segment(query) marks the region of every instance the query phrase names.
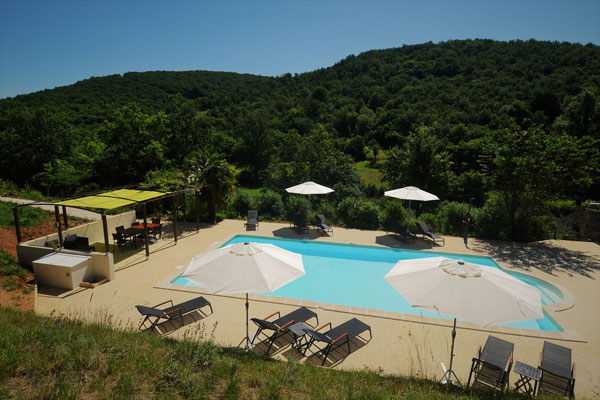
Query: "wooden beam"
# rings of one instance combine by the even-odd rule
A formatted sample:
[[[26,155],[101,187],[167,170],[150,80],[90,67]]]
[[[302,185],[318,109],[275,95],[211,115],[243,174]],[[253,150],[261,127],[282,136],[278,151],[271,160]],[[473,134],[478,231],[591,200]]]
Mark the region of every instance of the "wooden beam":
[[[177,243],[177,194],[174,194],[173,199],[173,225],[174,239],[176,245]]]
[[[23,239],[21,239],[20,224],[18,212],[18,208],[16,205],[13,209],[14,218],[16,233],[17,241],[19,245]]]
[[[68,229],[68,218],[66,210],[66,206],[63,205],[62,207],[63,215],[64,226],[65,230]]]
[[[197,189],[195,192],[196,210],[196,216],[197,232],[199,232],[200,228],[199,207],[200,199],[199,197],[200,193]]]
[[[143,222],[144,228],[145,248],[146,256],[148,259],[149,255],[149,238],[148,234],[147,217],[147,208],[146,203],[143,203]]]
[[[103,225],[103,229],[105,246],[105,252],[108,253],[110,252],[109,241],[108,236],[108,232],[106,215],[103,211],[101,215]]]
[[[59,245],[60,248],[63,248],[64,245],[61,225],[60,218],[59,206],[55,204],[55,210],[56,226],[58,231]]]

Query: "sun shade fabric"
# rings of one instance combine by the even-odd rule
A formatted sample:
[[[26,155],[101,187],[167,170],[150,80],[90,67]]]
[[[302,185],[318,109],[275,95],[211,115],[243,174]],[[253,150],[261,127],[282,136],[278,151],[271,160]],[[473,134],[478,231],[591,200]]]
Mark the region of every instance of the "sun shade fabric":
[[[387,191],[383,194],[388,197],[399,198],[397,199],[408,200],[427,201],[440,200],[437,196],[413,186],[408,186],[401,188]]]
[[[146,191],[130,189],[120,189],[89,196],[56,202],[52,204],[85,208],[106,209],[113,209],[153,199],[164,196],[166,193],[151,191]]]
[[[542,312],[540,291],[497,268],[440,257],[427,257],[429,258],[401,260],[385,275],[384,279],[400,292],[413,307],[421,308],[475,323],[483,327],[531,319],[540,319],[544,317]]]
[[[315,194],[325,194],[329,193],[334,192],[334,190],[325,186],[318,184],[314,182],[309,181],[298,185],[284,189],[289,193],[300,194],[308,194],[306,195]]]

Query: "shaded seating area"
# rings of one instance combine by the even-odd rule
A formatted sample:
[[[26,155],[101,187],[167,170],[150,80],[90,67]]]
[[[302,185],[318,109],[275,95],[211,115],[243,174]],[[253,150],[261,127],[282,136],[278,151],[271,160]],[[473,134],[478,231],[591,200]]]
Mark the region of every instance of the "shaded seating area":
[[[259,222],[258,221],[257,210],[248,210],[247,221],[244,225],[248,231],[249,227],[250,228],[258,229]]]
[[[184,325],[183,316],[194,311],[200,311],[204,316],[208,315],[200,310],[208,305],[212,315],[213,309],[211,303],[203,297],[201,296],[194,299],[175,305],[171,299],[151,307],[140,305],[135,306],[138,311],[144,318],[138,329],[144,328],[150,330],[157,326],[159,322],[177,319],[179,319],[182,327]],[[157,308],[168,303],[171,303],[170,307],[164,308]],[[146,322],[150,322],[150,326],[146,327]]]
[[[331,233],[333,237],[333,229],[326,223],[326,219],[324,215],[317,215],[317,223],[315,226],[321,231],[319,232],[327,233]]]
[[[293,215],[292,220],[293,228],[300,232],[304,231],[309,232],[309,227],[303,217],[303,216],[299,213]]]
[[[283,316],[282,317],[279,311],[272,313],[263,319],[255,318],[250,319],[258,326],[257,330],[250,343],[253,344],[255,339],[261,335],[265,336],[266,340],[269,344],[265,355],[267,355],[271,349],[273,344],[277,338],[287,333],[292,325],[299,323],[305,323],[313,318],[317,319],[315,325],[318,325],[318,317],[316,313],[305,307],[301,307]],[[268,319],[276,315],[279,317],[275,320],[269,322]],[[265,333],[265,331],[270,331],[270,334]]]
[[[394,221],[393,221],[386,224],[386,232],[395,234],[393,235],[402,240],[406,242],[410,240],[414,243],[416,238],[416,235],[409,231],[404,227]]]
[[[412,233],[415,235],[422,235],[423,238],[427,237],[428,238],[435,244],[437,242],[441,241],[443,247],[445,244],[445,240],[443,237],[431,232],[427,225],[423,222],[417,222],[415,227],[413,229]]]
[[[538,389],[538,395],[556,395],[570,398],[574,398],[575,374],[575,363],[572,363],[571,353],[571,349],[545,341],[540,356],[539,368],[541,372]]]
[[[323,325],[315,330],[305,329],[306,334],[310,337],[303,353],[305,355],[307,350],[313,346],[319,349],[312,354],[322,353],[323,359],[321,365],[323,366],[330,352],[334,349],[345,344],[348,346],[348,353],[351,352],[350,344],[351,340],[359,336],[363,333],[369,331],[369,342],[372,338],[371,327],[356,318],[353,318],[333,328],[331,322]],[[326,333],[318,332],[328,324],[330,328]],[[319,347],[318,343],[324,344],[324,347]]]
[[[152,224],[151,222],[152,227],[149,227],[148,232],[154,239],[155,241],[159,239],[159,238],[162,239],[162,226],[161,219],[159,218],[152,218]]]
[[[86,237],[82,237],[75,234],[67,235],[64,240],[64,248],[67,249],[86,252],[95,251],[94,246],[89,246],[89,239]]]
[[[473,357],[467,385],[469,387],[473,377],[473,387],[480,386],[488,387],[498,389],[502,391],[508,386],[509,376],[512,366],[513,360],[514,344],[490,335],[487,340],[482,351],[481,344],[478,348],[475,357]]]

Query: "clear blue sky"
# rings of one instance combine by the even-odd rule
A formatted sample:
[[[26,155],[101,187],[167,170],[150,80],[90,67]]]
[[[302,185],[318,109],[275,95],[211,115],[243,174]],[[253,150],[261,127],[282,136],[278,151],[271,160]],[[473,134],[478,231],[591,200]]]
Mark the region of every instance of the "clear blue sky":
[[[260,1],[90,0],[0,0],[0,98],[71,84],[86,78],[135,71],[164,70],[200,70],[229,71],[273,76],[288,73],[300,73],[330,66],[349,55],[373,49],[390,48],[410,44],[472,38],[488,38],[497,40],[530,39],[600,44],[600,0],[472,0],[466,1],[436,0],[388,1],[366,0],[329,1],[287,0]]]

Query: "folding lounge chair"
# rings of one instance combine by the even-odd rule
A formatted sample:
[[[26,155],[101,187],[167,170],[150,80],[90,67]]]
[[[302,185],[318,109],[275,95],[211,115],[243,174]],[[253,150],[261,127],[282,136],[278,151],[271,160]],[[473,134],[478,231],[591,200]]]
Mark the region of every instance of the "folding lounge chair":
[[[270,344],[265,354],[267,356],[275,340],[280,336],[288,332],[290,326],[299,322],[306,322],[312,318],[316,319],[316,326],[318,323],[318,317],[316,313],[304,307],[301,307],[283,316],[281,316],[279,311],[269,315],[263,319],[254,318],[250,319],[258,326],[258,329],[251,341],[251,345],[257,337],[261,334],[267,337]],[[271,322],[267,320],[277,314],[279,318]],[[264,333],[265,330],[274,331],[271,335]]]
[[[434,245],[436,241],[441,241],[443,247],[445,244],[445,239],[442,237],[430,231],[426,224],[423,222],[417,222],[417,225],[414,233],[416,234],[420,234],[424,237],[427,236],[433,241]]]
[[[354,318],[334,328],[333,329],[330,322],[320,327],[315,330],[305,329],[306,334],[310,336],[308,343],[305,348],[304,353],[314,344],[319,349],[316,353],[321,352],[323,356],[322,366],[324,364],[331,350],[344,344],[347,344],[348,348],[348,353],[350,353],[350,341],[365,331],[369,331],[370,336],[369,341],[372,339],[372,334],[370,326],[355,318]],[[330,330],[324,333],[319,332],[319,330],[328,325],[330,326]],[[326,347],[320,348],[314,343],[316,342],[321,342],[326,343]]]
[[[247,221],[244,225],[247,229],[251,227],[255,228],[253,229],[258,229],[259,222],[258,224],[257,210],[248,210],[248,216]]]
[[[302,214],[294,214],[293,219],[293,224],[295,229],[301,232],[305,231],[309,232],[309,228],[305,221],[303,219],[301,215]]]
[[[318,221],[319,219],[318,227],[321,231],[327,233],[331,233],[333,236],[333,231],[331,227],[326,223],[326,220],[324,215],[317,215]]]
[[[211,303],[203,297],[199,297],[174,306],[171,299],[152,307],[140,305],[136,305],[137,309],[144,318],[138,329],[144,328],[147,320],[152,324],[147,329],[149,330],[155,327],[162,319],[169,320],[173,320],[179,317],[182,327],[183,325],[183,316],[197,310],[206,316],[206,314],[199,309],[209,305],[212,315],[213,311]],[[162,309],[156,308],[167,303],[171,303],[170,307]]]
[[[404,242],[407,242],[407,240],[411,240],[415,243],[415,234],[411,233],[394,221],[388,223],[386,228],[386,232],[391,232],[396,236],[400,237]]]
[[[512,367],[513,359],[514,344],[489,335],[482,351],[479,345],[476,355],[472,360],[472,364],[467,384],[468,388],[473,375],[473,386],[477,384],[499,389],[501,392],[507,386],[510,372]]]
[[[538,394],[549,395],[559,395],[563,397],[574,398],[575,372],[575,364],[571,360],[571,349],[545,341],[540,356],[539,368],[541,369],[541,375],[538,388]]]

